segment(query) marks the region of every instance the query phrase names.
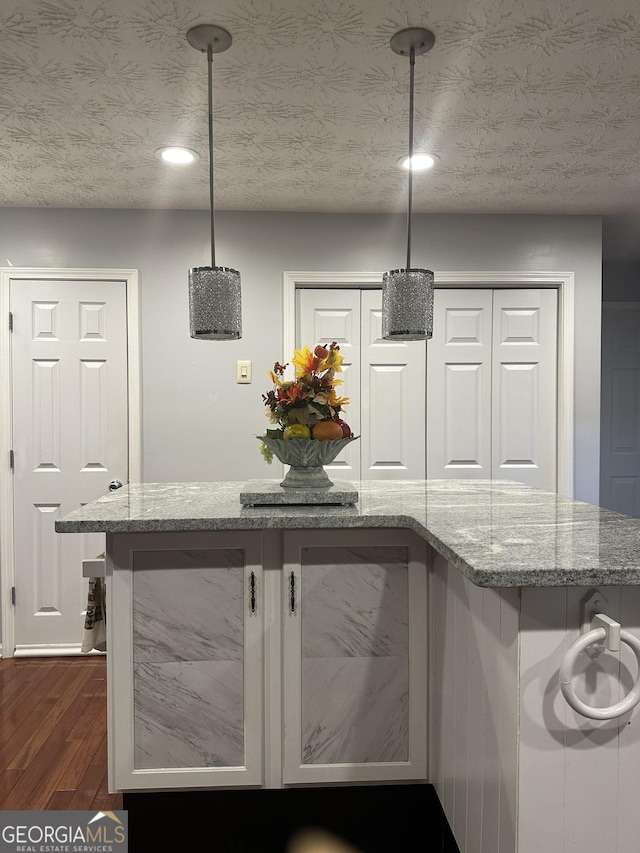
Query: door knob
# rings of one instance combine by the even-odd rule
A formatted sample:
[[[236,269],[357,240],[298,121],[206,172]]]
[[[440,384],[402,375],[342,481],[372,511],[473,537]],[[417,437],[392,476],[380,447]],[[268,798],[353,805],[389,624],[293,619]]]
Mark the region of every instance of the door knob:
[[[119,480],[118,479],[114,479],[109,483],[108,487],[109,491],[114,491],[122,487],[123,483]]]

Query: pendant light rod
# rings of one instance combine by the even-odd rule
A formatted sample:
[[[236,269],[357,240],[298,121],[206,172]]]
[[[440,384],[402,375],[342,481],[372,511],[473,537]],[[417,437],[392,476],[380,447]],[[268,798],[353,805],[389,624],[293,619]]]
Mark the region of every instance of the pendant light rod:
[[[407,232],[407,246],[406,269],[410,269],[412,200],[413,192],[413,170],[414,136],[414,86],[415,56],[424,54],[432,48],[435,42],[435,36],[430,30],[423,28],[407,28],[396,33],[390,40],[390,46],[396,54],[409,57],[410,65],[409,121],[409,154]]]
[[[411,268],[410,258],[411,254],[411,226],[412,206],[413,184],[413,161],[414,139],[414,82],[415,60],[415,48],[412,46],[410,50],[410,86],[409,109],[409,158],[408,181],[408,202],[407,225],[407,245],[406,270]]]
[[[208,133],[209,155],[209,186],[211,249],[212,268],[216,267],[215,258],[214,180],[213,127],[213,54],[226,51],[231,45],[232,38],[229,32],[225,29],[216,25],[202,24],[190,29],[187,33],[187,40],[192,47],[207,54],[208,66]]]
[[[409,155],[407,221],[407,244],[406,265],[405,269],[393,269],[383,273],[382,302],[382,336],[383,340],[407,341],[428,340],[433,335],[434,275],[431,270],[411,267],[411,227],[413,187],[414,127],[414,87],[415,57],[429,51],[436,40],[432,32],[423,28],[408,28],[398,32],[390,39],[390,45],[394,53],[409,57],[410,66],[409,117]]]
[[[213,131],[213,88],[212,81],[213,49],[210,43],[207,48],[208,70],[208,133],[209,155],[209,190],[210,212],[211,267],[216,267],[215,254],[214,202],[214,194]]]
[[[228,31],[216,25],[200,24],[187,31],[187,40],[192,47],[207,55],[208,67],[208,124],[211,266],[193,266],[189,272],[189,314],[191,338],[201,340],[239,340],[242,336],[242,314],[240,274],[235,268],[216,266],[215,243],[214,167],[213,130],[213,54],[223,52],[231,46],[232,38]]]

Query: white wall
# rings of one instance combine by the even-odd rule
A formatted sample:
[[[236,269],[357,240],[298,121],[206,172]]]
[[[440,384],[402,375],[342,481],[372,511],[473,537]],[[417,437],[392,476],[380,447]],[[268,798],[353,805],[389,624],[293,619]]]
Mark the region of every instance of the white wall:
[[[0,266],[137,268],[140,272],[142,328],[143,438],[143,476],[146,481],[240,480],[276,476],[263,461],[254,435],[262,433],[266,423],[261,396],[269,387],[266,371],[276,360],[288,362],[292,353],[282,353],[281,291],[283,271],[357,270],[378,271],[405,265],[406,216],[402,215],[316,214],[216,212],[217,262],[241,271],[243,294],[243,339],[237,342],[197,342],[189,338],[187,286],[188,268],[209,263],[209,217],[206,211],[0,209]],[[597,504],[599,476],[601,266],[601,217],[578,216],[413,215],[412,264],[435,270],[532,270],[574,271],[576,275],[575,497]],[[235,384],[235,360],[253,360],[253,385]]]

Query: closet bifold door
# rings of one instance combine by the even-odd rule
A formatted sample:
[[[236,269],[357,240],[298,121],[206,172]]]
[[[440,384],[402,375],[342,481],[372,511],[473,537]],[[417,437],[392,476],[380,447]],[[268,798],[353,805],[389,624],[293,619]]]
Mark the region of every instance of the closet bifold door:
[[[284,535],[283,588],[284,660],[284,784],[360,783],[400,780],[426,781],[427,709],[426,543],[409,530],[288,530]]]
[[[113,534],[107,563],[109,719],[110,790],[197,788],[262,785],[263,773],[263,619],[264,605],[259,531]]]
[[[500,479],[514,480],[551,491],[557,489],[557,340],[558,314],[557,291],[551,288],[459,289],[439,288],[435,294],[433,339],[428,344],[427,367],[427,478]]]

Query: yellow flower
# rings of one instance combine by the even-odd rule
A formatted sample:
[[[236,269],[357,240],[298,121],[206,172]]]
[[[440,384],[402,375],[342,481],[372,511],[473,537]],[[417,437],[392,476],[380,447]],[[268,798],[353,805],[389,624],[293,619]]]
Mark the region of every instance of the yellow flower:
[[[337,396],[335,390],[331,389],[327,394],[327,399],[328,405],[335,408],[339,406],[341,407],[348,404],[350,402],[350,398],[342,398]]]
[[[283,383],[277,376],[273,371],[267,371],[267,372],[271,379],[273,383],[279,387],[282,387]]]
[[[301,377],[314,371],[317,365],[318,360],[308,346],[305,346],[302,350],[294,349],[294,356],[292,362],[296,370],[296,377]]]
[[[344,357],[340,355],[337,349],[333,350],[329,350],[328,355],[319,361],[317,368],[318,373],[321,373],[327,370],[331,370],[339,372],[342,372],[341,365],[344,359]]]

